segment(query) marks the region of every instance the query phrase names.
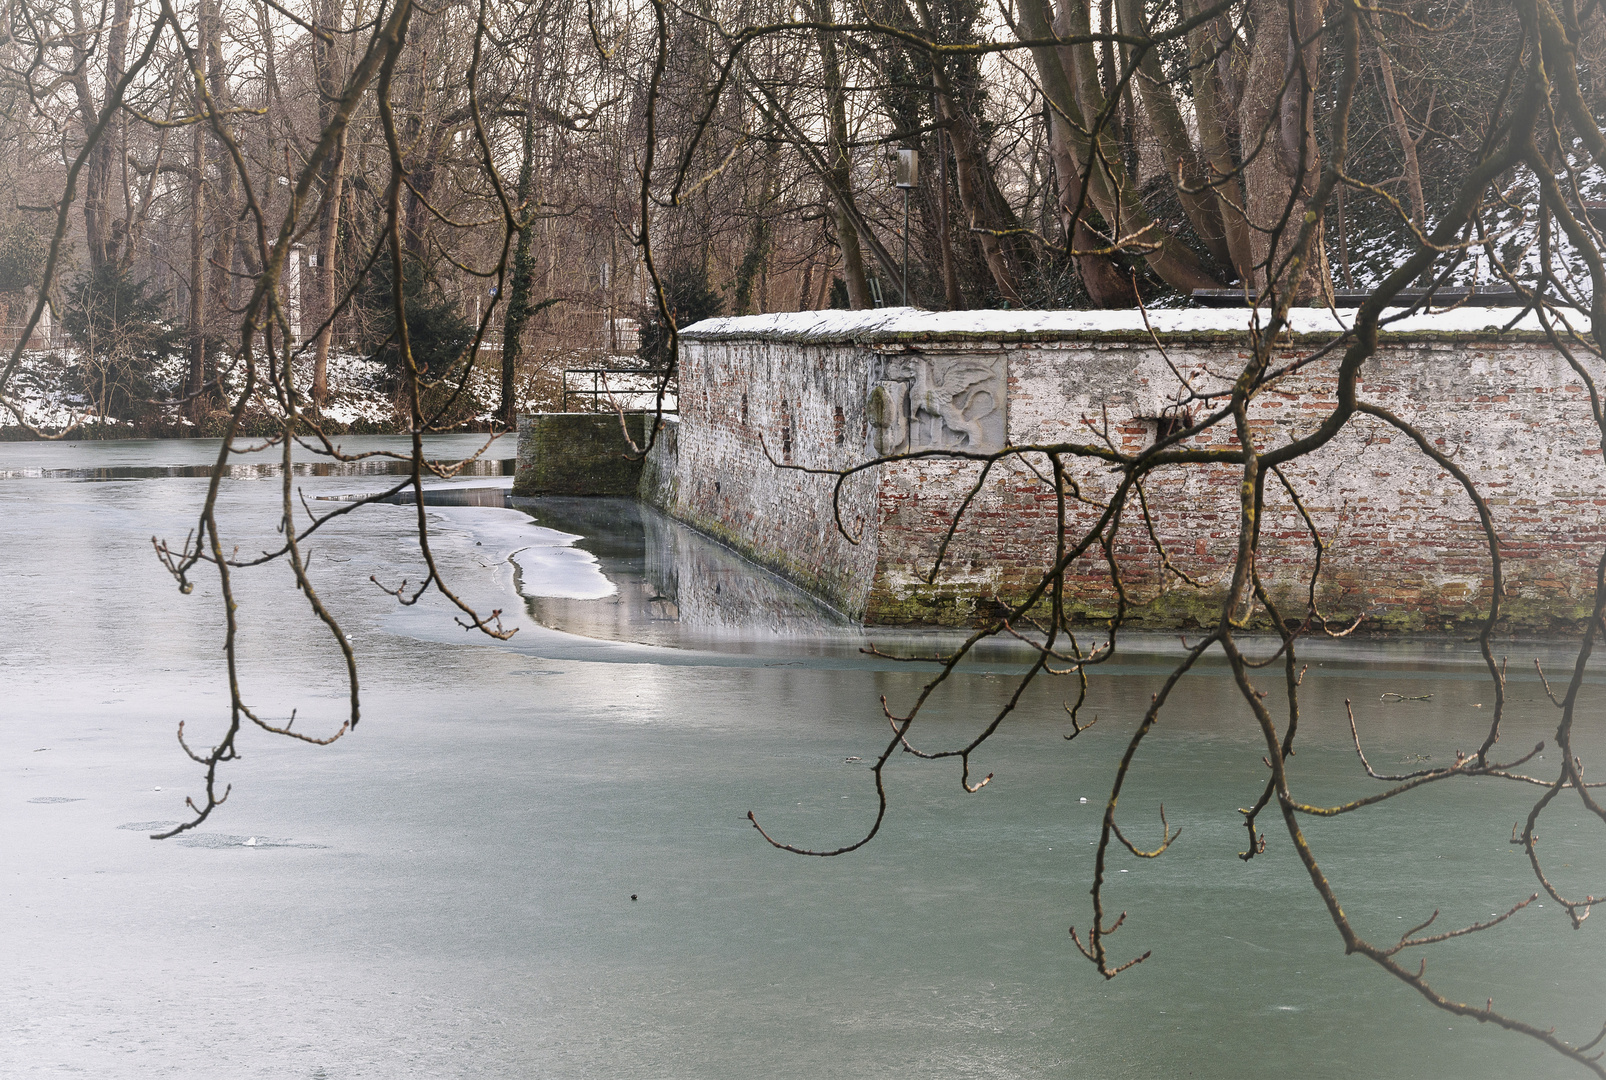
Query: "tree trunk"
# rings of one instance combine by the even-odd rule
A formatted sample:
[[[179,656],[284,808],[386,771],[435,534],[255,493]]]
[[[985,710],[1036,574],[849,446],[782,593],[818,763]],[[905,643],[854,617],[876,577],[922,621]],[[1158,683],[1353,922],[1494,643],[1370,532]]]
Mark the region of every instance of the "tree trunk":
[[[206,337],[205,284],[206,273],[204,235],[205,210],[206,126],[200,122],[192,126],[193,147],[191,165],[190,212],[189,307],[188,320],[189,342],[188,369],[185,384],[185,413],[192,422],[198,423],[203,416],[202,394],[205,384]],[[197,24],[205,24],[205,0],[200,0],[201,13]]]
[[[743,257],[738,267],[735,284],[734,311],[736,315],[755,314],[753,301],[754,283],[762,278],[770,247],[770,224],[766,215],[776,195],[775,157],[773,153],[767,153],[764,158],[759,184],[759,197],[753,209],[753,220]]]
[[[409,32],[409,41],[416,43],[411,51],[414,60],[408,73],[412,84],[413,98],[408,117],[402,127],[402,147],[412,150],[407,180],[402,189],[402,238],[404,249],[418,259],[421,266],[426,262],[430,213],[426,201],[430,199],[437,176],[437,163],[442,135],[437,105],[431,101],[430,46],[435,20],[432,16],[438,9],[424,8],[414,17]]]
[[[851,165],[848,146],[851,137],[846,116],[846,95],[834,36],[829,30],[821,30],[817,35],[822,61],[822,71],[828,104],[828,137],[827,160],[832,185],[836,193],[834,213],[838,243],[842,253],[842,269],[851,308],[866,309],[874,306],[869,287],[858,237],[851,210],[846,204],[852,190]],[[822,23],[834,23],[830,0],[814,0],[816,20]]]
[[[1200,288],[1220,288],[1222,284],[1202,268],[1196,256],[1169,233],[1156,227],[1143,206],[1121,160],[1119,147],[1107,131],[1100,134],[1099,147],[1102,157],[1093,169],[1083,172],[1088,162],[1095,160],[1086,134],[1091,129],[1084,117],[1101,113],[1106,103],[1098,84],[1097,64],[1091,46],[1034,46],[1031,51],[1046,98],[1066,126],[1077,176],[1088,175],[1091,201],[1112,231],[1114,239],[1136,236],[1158,246],[1144,255],[1150,267],[1166,283],[1185,294]],[[1049,0],[1021,0],[1019,30],[1028,39],[1087,35],[1091,33],[1086,8],[1077,0],[1063,0],[1058,15],[1054,14]]]
[[[239,228],[235,202],[235,171],[225,148],[218,139],[217,153],[219,162],[218,177],[211,203],[217,225],[212,257],[212,280],[208,294],[213,304],[228,307],[236,306],[236,279],[232,271],[236,264],[237,248],[244,245],[250,232]],[[218,109],[228,108],[227,72],[222,56],[217,12],[209,9],[203,36],[207,60],[207,74],[210,95]],[[214,362],[208,357],[204,379],[208,385],[215,384],[217,376]]]
[[[113,162],[124,121],[120,111],[89,152],[82,173],[82,209],[85,225],[85,241],[90,268],[94,269],[116,259],[119,245],[115,219],[110,203],[113,186]],[[111,20],[106,34],[104,100],[109,100],[113,89],[124,73],[129,18],[129,0],[114,0]],[[99,118],[100,104],[96,99],[89,78],[91,55],[94,51],[94,34],[89,41],[75,49],[75,69],[71,79],[77,99],[81,125],[87,141]],[[74,4],[75,21],[82,25],[81,14]]]
[[[962,210],[999,294],[1010,304],[1022,305],[1021,283],[1035,264],[1030,252],[1019,250],[1018,221],[1003,196],[981,144],[975,118],[960,106],[953,85],[941,68],[934,65],[933,72],[940,117],[944,122],[954,165],[954,176]]]
[[[815,297],[809,310],[823,310],[829,302],[829,298],[834,275],[836,254],[839,249],[830,242],[830,238],[827,234],[825,241],[824,262],[820,279]]]
[[[949,209],[949,185],[947,171],[949,155],[945,142],[945,133],[940,129],[934,134],[938,160],[939,216],[940,244],[945,303],[948,310],[958,310],[964,306],[958,284],[954,260]]]
[[[937,115],[947,134],[953,156],[956,185],[962,209],[998,292],[1009,304],[1022,305],[1020,286],[1023,267],[1012,240],[999,235],[1019,225],[1004,203],[984,154],[974,118],[961,104],[952,81],[942,63],[934,58],[931,69]],[[916,0],[923,29],[930,35],[937,31],[926,0]]]
[[[1292,263],[1295,243],[1321,168],[1314,130],[1313,93],[1307,102],[1296,34],[1310,35],[1319,24],[1319,8],[1310,0],[1297,0],[1300,26],[1291,25],[1284,0],[1252,0],[1255,31],[1239,114],[1239,126],[1246,153],[1255,155],[1244,164],[1245,206],[1252,227],[1253,289],[1260,296],[1274,290],[1291,290],[1296,303],[1314,301],[1332,288],[1326,279],[1322,231],[1318,229],[1307,257],[1296,267]],[[1320,40],[1303,50],[1306,69],[1314,72],[1319,58]]]
[[[1230,28],[1210,23],[1195,28],[1188,36],[1190,73],[1194,94],[1196,123],[1203,157],[1210,171],[1210,180],[1227,251],[1227,262],[1242,282],[1252,280],[1254,259],[1250,227],[1244,213],[1244,193],[1233,148],[1237,133],[1233,89],[1222,82],[1220,63],[1211,63],[1211,57],[1233,53],[1231,37],[1223,41],[1219,35],[1230,33]],[[1198,6],[1196,0],[1184,3],[1184,17],[1193,17]]]
[[[1099,308],[1131,307],[1138,299],[1131,277],[1123,273],[1109,256],[1092,253],[1104,245],[1087,225],[1085,211],[1077,215],[1076,210],[1082,203],[1082,176],[1072,151],[1072,136],[1063,116],[1050,112],[1050,151],[1053,158],[1059,223],[1079,275],[1092,303]]]
[[[812,254],[805,264],[798,291],[795,310],[800,311],[809,310],[813,274],[816,260]]]
[[[1167,172],[1192,227],[1216,260],[1224,266],[1232,263],[1221,217],[1210,193],[1204,189],[1204,176],[1171,85],[1166,79],[1156,49],[1143,51],[1134,78],[1150,125],[1159,144]],[[1142,0],[1115,0],[1122,33],[1146,37],[1149,33]]]
[[[999,294],[1007,301],[1018,306],[1022,303],[1019,288],[1019,276],[1009,257],[1003,240],[997,233],[1002,225],[987,204],[988,180],[983,174],[989,171],[980,154],[970,117],[954,105],[952,84],[935,64],[932,71],[936,80],[940,119],[945,123],[953,153],[957,188],[962,208]]]
[[[340,136],[321,168],[323,199],[320,208],[318,262],[314,286],[317,301],[312,314],[322,326],[315,343],[312,396],[315,415],[322,414],[328,391],[327,362],[334,331],[332,318],[337,302],[340,233],[346,154],[346,134],[343,128]],[[335,0],[322,0],[318,29],[331,35],[331,40],[325,43],[315,35],[313,39],[314,74],[320,90],[320,121],[326,131],[332,122],[344,77],[337,50],[340,10]]]
[[[535,277],[535,263],[533,252],[534,215],[530,211],[534,186],[536,97],[536,86],[533,77],[529,90],[530,97],[524,121],[520,163],[516,193],[519,214],[524,215],[515,248],[512,280],[504,323],[500,397],[498,414],[507,431],[517,427],[516,371],[522,352],[523,330],[531,312],[530,299]]]

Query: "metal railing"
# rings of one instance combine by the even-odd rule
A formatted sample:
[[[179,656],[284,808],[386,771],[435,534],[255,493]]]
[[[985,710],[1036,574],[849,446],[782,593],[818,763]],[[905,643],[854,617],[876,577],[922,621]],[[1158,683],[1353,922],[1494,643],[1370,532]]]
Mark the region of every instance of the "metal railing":
[[[563,370],[562,411],[637,411],[656,408],[659,387],[663,377],[662,373],[638,367],[589,367]],[[678,399],[675,386],[671,384],[664,396],[664,411],[678,412]],[[571,409],[571,400],[590,407]],[[573,377],[578,377],[582,384],[588,381],[590,385],[575,386]]]

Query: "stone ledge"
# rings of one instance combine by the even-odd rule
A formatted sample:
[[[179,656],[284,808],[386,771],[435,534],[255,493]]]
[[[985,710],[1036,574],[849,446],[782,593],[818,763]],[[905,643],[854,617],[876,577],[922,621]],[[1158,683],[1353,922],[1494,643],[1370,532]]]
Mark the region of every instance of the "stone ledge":
[[[974,342],[1002,344],[1075,341],[1150,343],[1156,335],[1163,341],[1229,343],[1250,341],[1250,309],[1156,309],[1145,313],[1138,310],[1063,311],[1006,311],[988,310],[929,312],[911,308],[883,308],[869,310],[796,312],[702,320],[681,331],[680,337],[691,342],[753,341],[823,345],[881,345]],[[1510,307],[1480,307],[1406,316],[1403,309],[1386,309],[1379,334],[1384,342],[1437,341],[1545,342],[1546,336],[1532,312],[1520,316]],[[1290,311],[1289,327],[1278,343],[1327,343],[1353,326],[1354,312],[1304,308]],[[1574,313],[1573,323],[1586,333],[1589,319],[1581,313]]]

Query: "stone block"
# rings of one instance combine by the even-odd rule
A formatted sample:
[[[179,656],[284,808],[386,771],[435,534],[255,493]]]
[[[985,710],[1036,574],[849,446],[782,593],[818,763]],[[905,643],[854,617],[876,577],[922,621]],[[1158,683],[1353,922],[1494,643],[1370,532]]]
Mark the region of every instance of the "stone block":
[[[617,413],[540,413],[519,415],[517,461],[513,493],[520,496],[546,495],[637,496],[643,472],[643,461],[632,454]],[[641,446],[650,414],[626,413],[623,421],[636,443]]]

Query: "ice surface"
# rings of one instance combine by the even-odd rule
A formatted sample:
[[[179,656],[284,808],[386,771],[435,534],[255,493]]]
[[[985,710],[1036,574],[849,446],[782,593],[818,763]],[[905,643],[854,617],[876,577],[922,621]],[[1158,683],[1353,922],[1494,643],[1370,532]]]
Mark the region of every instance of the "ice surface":
[[[1204,659],[1178,690],[1180,706],[1144,745],[1146,791],[1189,831],[1163,860],[1133,860],[1119,884],[1128,957],[1153,948],[1153,959],[1107,983],[1077,956],[1064,928],[1082,921],[1109,771],[1180,643],[1143,638],[1091,678],[1100,725],[1068,744],[1060,685],[1027,698],[983,753],[999,782],[966,797],[954,768],[897,755],[886,773],[891,811],[873,846],[841,859],[802,859],[767,847],[744,816],[750,810],[789,842],[838,844],[861,835],[877,811],[870,763],[889,735],[879,696],[905,706],[925,672],[870,656],[695,653],[568,637],[535,625],[515,593],[503,549],[530,544],[530,523],[497,508],[430,508],[446,580],[476,604],[507,607],[521,630],[504,643],[464,631],[436,596],[404,609],[372,584],[420,578],[412,507],[374,506],[337,520],[310,542],[319,591],[354,635],[365,690],[362,726],[332,747],[310,747],[248,729],[224,778],[233,792],[193,844],[145,838],[175,825],[203,780],[173,736],[215,741],[229,714],[216,581],[182,596],[151,555],[151,534],[182,540],[203,484],[183,477],[97,484],[0,477],[0,527],[10,619],[0,620],[0,826],[6,838],[0,906],[0,1077],[100,1077],[561,1080],[1069,1077],[1343,1078],[1379,1075],[1377,1061],[1436,1063],[1411,1075],[1561,1080],[1577,1070],[1510,1034],[1447,1021],[1374,968],[1347,959],[1287,842],[1245,866],[1233,810],[1263,785],[1263,740],[1221,664]],[[1312,644],[1301,776],[1328,792],[1362,785],[1344,718],[1347,697],[1387,758],[1477,744],[1489,685],[1475,648],[1456,642],[1401,646],[1348,641]],[[1372,920],[1417,919],[1447,897],[1469,918],[1493,910],[1488,891],[1525,897],[1524,863],[1507,845],[1490,791],[1468,784],[1413,803],[1408,815],[1350,815],[1334,826],[1345,895]],[[327,732],[344,716],[340,659],[281,564],[237,573],[244,692],[268,717]],[[1600,954],[1547,908],[1540,921],[1513,919],[1476,949],[1527,1016],[1587,1040],[1599,1026]],[[957,673],[920,722],[925,748],[960,746],[1009,700],[1011,666]],[[228,540],[257,551],[277,537],[278,484],[229,483],[224,506]],[[1507,742],[1528,746],[1554,731],[1554,710],[1514,662]],[[1557,818],[1547,840],[1578,882],[1601,877],[1598,842]],[[85,468],[101,449],[3,444],[0,467],[25,451],[47,470]],[[147,445],[140,460],[155,467],[188,462],[189,444]],[[308,497],[352,490],[352,477],[307,476]],[[1520,658],[1559,668],[1567,653],[1523,644]],[[1377,704],[1383,691],[1434,695],[1409,707]],[[1593,726],[1576,733],[1586,760],[1603,738]],[[1580,705],[1599,711],[1605,690],[1592,680]],[[1416,885],[1416,866],[1452,868]]]
[[[595,600],[614,595],[618,589],[601,572],[594,555],[569,545],[577,538],[569,538],[565,544],[533,545],[522,548],[511,554],[521,571],[520,592],[527,597],[582,600]]]
[[[430,513],[470,531],[489,556],[511,559],[520,569],[519,589],[523,596],[556,599],[595,600],[614,595],[617,589],[600,570],[596,556],[572,545],[582,537],[537,525],[522,511],[491,507],[442,507],[431,507]]]

